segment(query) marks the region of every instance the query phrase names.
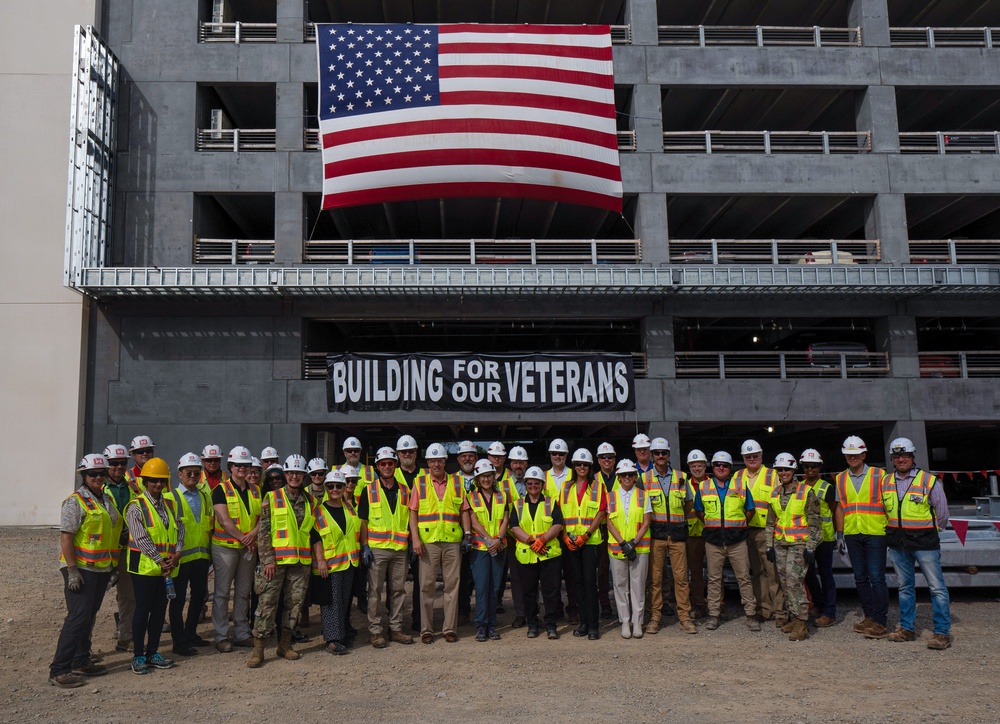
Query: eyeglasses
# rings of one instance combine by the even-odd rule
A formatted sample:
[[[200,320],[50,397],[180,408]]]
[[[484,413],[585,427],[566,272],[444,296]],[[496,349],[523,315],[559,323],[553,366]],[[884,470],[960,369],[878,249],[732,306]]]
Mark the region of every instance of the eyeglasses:
[[[246,463],[235,463],[231,465],[235,468],[239,468],[243,469],[250,468],[252,464]]]
[[[762,457],[762,453],[749,453],[742,456],[745,459],[758,459]]]
[[[310,477],[325,477],[326,473],[321,471],[317,471],[315,472],[309,473]]]
[[[613,460],[617,457],[613,454],[601,454],[597,456],[597,458],[603,460]]]
[[[281,477],[277,477],[266,478],[265,482],[269,484],[279,483],[283,483],[284,481]]]
[[[108,460],[108,467],[123,467],[127,466],[127,461],[123,459],[121,460]]]
[[[99,478],[106,477],[106,472],[96,471],[88,471],[84,473],[85,477],[90,478]]]
[[[733,467],[730,464],[722,462],[714,462],[712,467],[720,467],[729,468]]]
[[[399,455],[415,455],[417,451],[413,450],[400,450],[396,452]]]
[[[541,486],[542,482],[538,480],[531,479],[526,481],[525,480],[525,485],[528,486]]]
[[[143,448],[137,449],[132,451],[133,455],[149,455],[153,454],[154,450],[153,448]]]
[[[564,457],[568,454],[564,452],[551,452],[550,455],[552,457]]]
[[[657,451],[651,454],[655,457],[665,457],[669,455],[669,452],[665,452]]]
[[[328,483],[324,486],[329,490],[334,490],[341,489],[345,487],[345,483]]]
[[[197,475],[202,471],[198,468],[184,468],[179,471],[183,475],[193,476]]]
[[[167,483],[167,480],[163,478],[143,478],[143,482],[146,486],[153,485],[163,485]]]

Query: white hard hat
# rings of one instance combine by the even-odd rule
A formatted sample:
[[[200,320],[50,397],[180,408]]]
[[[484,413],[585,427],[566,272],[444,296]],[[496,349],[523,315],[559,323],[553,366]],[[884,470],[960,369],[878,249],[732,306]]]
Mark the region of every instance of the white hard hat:
[[[283,470],[286,472],[296,471],[306,473],[306,461],[303,455],[297,454],[290,454],[285,460]]]
[[[417,450],[417,443],[414,437],[407,435],[403,435],[397,440],[396,451],[413,450]]]
[[[611,455],[617,455],[614,447],[611,443],[607,442],[602,442],[597,449],[597,456],[610,454]]]
[[[256,457],[252,458],[251,468],[257,468],[263,470],[263,465],[261,460]]]
[[[733,462],[732,456],[728,452],[724,451],[718,451],[714,453],[711,461],[713,464],[717,462],[722,462],[732,466]]]
[[[147,436],[140,435],[133,438],[130,444],[130,452],[138,449],[153,448],[155,446],[151,439]]]
[[[507,456],[507,450],[501,441],[496,441],[491,443],[487,450],[487,454],[491,455],[500,456]]]
[[[307,465],[307,472],[310,473],[322,471],[329,471],[330,468],[322,458],[316,457],[311,459],[310,459]]]
[[[483,474],[490,473],[495,473],[495,470],[491,462],[487,459],[481,459],[476,462],[474,469],[474,476],[477,477]]]
[[[642,433],[638,433],[640,434],[635,435],[632,442],[632,448],[646,448],[650,447],[651,441],[649,437]]]
[[[427,460],[436,459],[445,459],[449,456],[444,445],[440,443],[433,443],[426,448],[425,457]]]
[[[395,451],[390,447],[384,446],[379,448],[376,454],[375,461],[377,463],[389,459],[394,461],[398,461]]]
[[[343,450],[354,449],[361,449],[362,447],[360,440],[357,437],[351,436],[344,440],[342,447]]]
[[[631,473],[637,473],[637,470],[633,461],[629,459],[619,461],[616,467],[616,474]]]
[[[520,446],[515,446],[511,448],[508,456],[510,460],[518,460],[525,461],[529,460],[527,452],[525,448]]]
[[[260,456],[260,460],[275,459],[279,459],[279,454],[276,448],[271,446],[267,446],[261,451]]]
[[[106,470],[108,467],[107,459],[103,455],[92,453],[84,456],[80,461],[77,468],[77,472],[82,472],[90,470]]]
[[[569,450],[566,441],[560,438],[552,440],[548,448],[548,452],[563,453],[568,454]]]
[[[539,466],[530,466],[525,473],[525,480],[538,480],[544,482],[545,478],[545,474]]]
[[[860,437],[852,435],[846,438],[843,443],[842,450],[842,454],[858,454],[867,452],[867,448],[865,443]]]
[[[339,472],[342,472],[345,480],[349,478],[359,478],[360,474],[358,468],[350,465],[344,465],[339,468]]]
[[[252,464],[253,457],[248,449],[243,446],[237,446],[232,448],[228,456],[228,463]]]
[[[202,459],[207,458],[216,458],[221,459],[222,455],[221,446],[209,444],[204,447],[201,454]]]
[[[741,446],[741,455],[745,456],[746,455],[758,453],[762,453],[762,449],[759,443],[755,440],[751,439],[746,439]]]
[[[799,459],[799,463],[813,463],[822,464],[823,460],[819,452],[816,449],[810,448],[803,451]]]
[[[128,457],[128,450],[123,445],[115,443],[105,448],[103,452],[104,457],[109,460],[114,459],[123,459]]]
[[[584,462],[593,465],[593,457],[590,451],[584,448],[579,448],[572,454],[571,462],[575,463],[580,462]]]
[[[773,468],[795,469],[797,465],[795,458],[789,453],[784,453],[784,452],[777,455],[773,464]]]
[[[177,466],[178,469],[186,467],[196,467],[200,468],[203,467],[201,458],[192,452],[188,452],[180,458]]]
[[[472,441],[468,440],[464,440],[459,443],[458,450],[458,455],[469,453],[478,453],[475,445]]]
[[[650,450],[670,451],[669,442],[665,438],[661,437],[657,437],[652,440],[650,444]]]
[[[330,471],[325,477],[324,482],[333,482],[346,483],[346,477],[344,471],[341,469],[336,469]]]
[[[698,449],[693,449],[687,454],[686,462],[689,464],[693,462],[702,462],[709,463],[706,455],[702,450]]]
[[[915,453],[916,449],[914,443],[908,438],[900,437],[895,439],[891,442],[889,447],[890,455],[893,455],[903,453]]]

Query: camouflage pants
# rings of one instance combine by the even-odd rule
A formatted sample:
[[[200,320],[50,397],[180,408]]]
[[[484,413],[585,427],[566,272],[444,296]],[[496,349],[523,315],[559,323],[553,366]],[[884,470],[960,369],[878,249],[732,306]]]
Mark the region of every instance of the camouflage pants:
[[[786,545],[776,544],[775,549],[777,570],[785,598],[785,607],[790,617],[794,617],[804,620],[808,619],[809,601],[805,586],[805,576],[808,567],[803,556],[807,546],[803,544]]]
[[[281,626],[292,631],[298,624],[303,603],[308,595],[311,571],[309,565],[294,564],[292,565],[278,565],[274,576],[260,595],[252,634],[259,638],[266,638],[275,627],[275,614],[280,601],[284,600],[283,620]]]

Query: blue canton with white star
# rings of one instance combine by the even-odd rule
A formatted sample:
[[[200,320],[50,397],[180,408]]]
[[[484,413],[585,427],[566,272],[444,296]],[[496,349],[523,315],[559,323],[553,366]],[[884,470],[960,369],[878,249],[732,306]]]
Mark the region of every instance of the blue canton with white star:
[[[438,55],[438,34],[436,26],[393,24],[337,24],[320,26],[318,33],[320,78],[319,89],[320,102],[319,115],[322,120],[407,108],[435,106],[439,104]]]

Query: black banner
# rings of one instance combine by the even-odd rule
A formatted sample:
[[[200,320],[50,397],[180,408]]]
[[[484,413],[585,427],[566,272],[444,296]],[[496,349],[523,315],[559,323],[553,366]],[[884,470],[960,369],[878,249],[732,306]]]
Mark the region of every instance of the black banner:
[[[526,354],[415,354],[403,355],[365,353],[361,354],[330,354],[327,358],[327,383],[329,411],[437,410],[464,411],[630,411],[635,409],[633,358],[628,354],[574,354],[552,353]]]

